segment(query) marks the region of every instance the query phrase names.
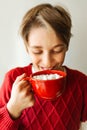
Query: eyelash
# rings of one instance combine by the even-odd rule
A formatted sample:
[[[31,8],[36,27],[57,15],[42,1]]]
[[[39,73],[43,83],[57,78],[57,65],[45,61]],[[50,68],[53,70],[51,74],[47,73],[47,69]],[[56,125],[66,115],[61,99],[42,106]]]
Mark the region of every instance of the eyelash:
[[[33,52],[33,54],[41,54],[43,52]]]
[[[57,54],[62,52],[63,50],[63,48],[58,51],[51,51],[51,53]],[[38,55],[44,53],[41,51],[39,52],[34,52],[32,53]]]
[[[55,53],[61,53],[64,49],[63,48],[57,51],[52,51]]]

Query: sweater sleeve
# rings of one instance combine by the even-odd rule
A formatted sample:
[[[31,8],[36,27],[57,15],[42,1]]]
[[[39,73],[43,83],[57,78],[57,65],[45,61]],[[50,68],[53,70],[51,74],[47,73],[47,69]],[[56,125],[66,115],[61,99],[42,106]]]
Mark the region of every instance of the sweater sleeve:
[[[20,121],[19,119],[15,120],[12,120],[7,110],[6,105],[1,108],[0,109],[0,130],[18,130],[19,125]]]
[[[81,121],[83,122],[87,121],[87,76],[84,76],[84,79],[82,83],[81,83],[83,94],[83,104],[82,108]]]
[[[20,122],[20,118],[16,119],[18,120],[13,120],[10,116],[9,114],[6,105],[7,107],[7,102],[8,102],[10,97],[12,85],[14,81],[12,79],[10,76],[11,75],[12,77],[12,73],[9,71],[5,76],[2,86],[0,88],[0,130],[18,130],[18,129]]]

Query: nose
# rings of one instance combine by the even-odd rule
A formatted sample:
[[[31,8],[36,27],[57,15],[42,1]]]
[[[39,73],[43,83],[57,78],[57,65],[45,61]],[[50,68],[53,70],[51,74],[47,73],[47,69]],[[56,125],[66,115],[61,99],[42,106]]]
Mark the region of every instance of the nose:
[[[50,53],[46,53],[43,57],[43,65],[44,67],[49,69],[52,68],[53,60],[52,55]]]

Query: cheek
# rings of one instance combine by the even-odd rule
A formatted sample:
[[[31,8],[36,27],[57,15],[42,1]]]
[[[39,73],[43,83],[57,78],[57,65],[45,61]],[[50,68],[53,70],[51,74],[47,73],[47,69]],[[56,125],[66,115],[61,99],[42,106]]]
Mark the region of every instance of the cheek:
[[[56,61],[61,64],[64,62],[65,57],[65,53],[62,53],[57,56],[56,57]]]
[[[36,64],[40,61],[40,58],[39,57],[34,55],[30,55],[32,62]]]

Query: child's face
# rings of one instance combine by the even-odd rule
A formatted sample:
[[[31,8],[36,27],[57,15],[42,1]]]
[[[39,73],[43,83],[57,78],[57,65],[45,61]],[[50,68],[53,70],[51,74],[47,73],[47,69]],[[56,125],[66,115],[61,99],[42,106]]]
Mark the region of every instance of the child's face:
[[[64,61],[66,50],[67,52],[67,48],[65,44],[61,41],[59,37],[57,37],[53,29],[49,26],[47,28],[43,27],[35,28],[32,29],[29,35],[28,40],[28,44],[29,44],[28,48],[29,54],[31,58],[34,68],[37,71],[51,69],[60,69]]]

